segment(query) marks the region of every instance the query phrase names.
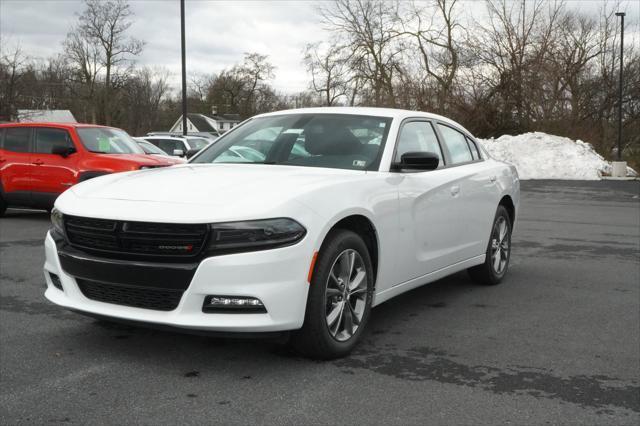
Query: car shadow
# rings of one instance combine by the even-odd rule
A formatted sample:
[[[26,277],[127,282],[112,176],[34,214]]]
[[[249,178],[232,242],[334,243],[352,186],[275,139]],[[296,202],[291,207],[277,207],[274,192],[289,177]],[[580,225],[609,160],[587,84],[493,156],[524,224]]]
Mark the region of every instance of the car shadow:
[[[4,218],[10,219],[14,219],[30,221],[35,221],[50,220],[50,214],[45,210],[19,209],[8,208],[5,213]]]
[[[80,331],[79,341],[85,339],[82,346],[88,348],[98,346],[100,352],[117,358],[124,356],[132,363],[147,362],[151,353],[157,365],[166,364],[168,369],[172,366],[189,365],[189,371],[206,371],[218,362],[233,363],[260,363],[269,358],[277,365],[283,361],[304,363],[313,362],[298,355],[287,343],[287,338],[244,338],[240,335],[232,337],[222,337],[152,328],[94,319],[87,319]],[[472,283],[464,271],[400,295],[373,309],[371,319],[361,342],[369,347],[374,346],[379,334],[399,334],[400,330],[404,330],[407,322],[424,322],[424,315],[446,307],[454,303],[459,297],[478,288]]]

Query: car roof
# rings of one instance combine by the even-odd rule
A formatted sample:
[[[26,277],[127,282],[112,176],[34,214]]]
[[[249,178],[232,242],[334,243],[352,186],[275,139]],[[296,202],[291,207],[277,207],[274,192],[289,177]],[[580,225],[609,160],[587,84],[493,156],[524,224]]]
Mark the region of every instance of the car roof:
[[[11,122],[9,123],[0,123],[0,127],[50,127],[73,128],[84,128],[88,127],[111,128],[116,128],[111,126],[104,126],[95,124],[81,123],[72,123],[50,122]]]
[[[208,140],[209,139],[203,136],[193,135],[189,135],[185,136],[179,135],[156,134],[152,135],[147,135],[139,137],[146,140],[147,138],[156,139],[160,138],[162,139],[177,140],[182,141],[192,139]]]
[[[141,136],[140,138],[145,140],[150,139],[155,139],[160,138],[164,139],[175,140],[184,141],[185,138],[182,136],[177,136],[169,135],[159,134],[157,135],[149,135]]]
[[[360,115],[382,117],[397,119],[402,120],[408,118],[424,118],[434,120],[438,120],[453,125],[462,129],[471,135],[471,133],[458,123],[446,117],[436,114],[425,112],[390,108],[368,107],[314,107],[310,108],[303,108],[284,110],[258,115],[254,117],[262,117],[292,114],[333,114]]]

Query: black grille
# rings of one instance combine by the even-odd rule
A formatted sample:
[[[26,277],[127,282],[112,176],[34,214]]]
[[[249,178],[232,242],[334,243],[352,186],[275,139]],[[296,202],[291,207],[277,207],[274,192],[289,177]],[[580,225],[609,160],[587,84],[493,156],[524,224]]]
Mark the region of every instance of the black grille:
[[[122,221],[99,219],[71,216],[64,216],[67,237],[72,246],[102,253],[123,254],[134,254],[151,256],[176,257],[192,257],[198,255],[205,243],[208,231],[208,226],[204,224],[182,224]]]
[[[116,284],[112,284],[89,280],[80,279],[76,279],[79,287],[84,296],[90,299],[102,302],[120,305],[163,311],[170,311],[176,309],[183,294],[183,290],[177,290],[159,289]]]

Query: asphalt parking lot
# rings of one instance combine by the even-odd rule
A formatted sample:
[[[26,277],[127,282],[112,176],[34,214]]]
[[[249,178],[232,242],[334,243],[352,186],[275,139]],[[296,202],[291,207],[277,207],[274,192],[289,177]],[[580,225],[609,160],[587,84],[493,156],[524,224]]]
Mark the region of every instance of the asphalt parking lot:
[[[382,424],[639,424],[640,410],[640,182],[585,182],[523,181],[521,215],[514,234],[511,269],[505,283],[495,287],[475,287],[463,272],[395,298],[375,309],[365,339],[352,357],[330,362],[316,362],[295,356],[279,343],[269,340],[237,340],[178,334],[101,322],[60,309],[44,300],[42,241],[50,223],[45,213],[10,210],[0,224],[0,424],[254,424]]]

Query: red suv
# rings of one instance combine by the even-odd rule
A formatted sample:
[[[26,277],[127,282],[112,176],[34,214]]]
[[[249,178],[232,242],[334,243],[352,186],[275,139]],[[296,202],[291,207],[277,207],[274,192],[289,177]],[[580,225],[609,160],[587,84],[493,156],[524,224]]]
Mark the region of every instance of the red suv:
[[[175,164],[173,160],[146,155],[138,145],[125,131],[115,128],[85,124],[55,123],[12,123],[0,125],[0,217],[9,206],[51,209],[57,196],[74,184],[90,178],[110,173],[167,166]]]

